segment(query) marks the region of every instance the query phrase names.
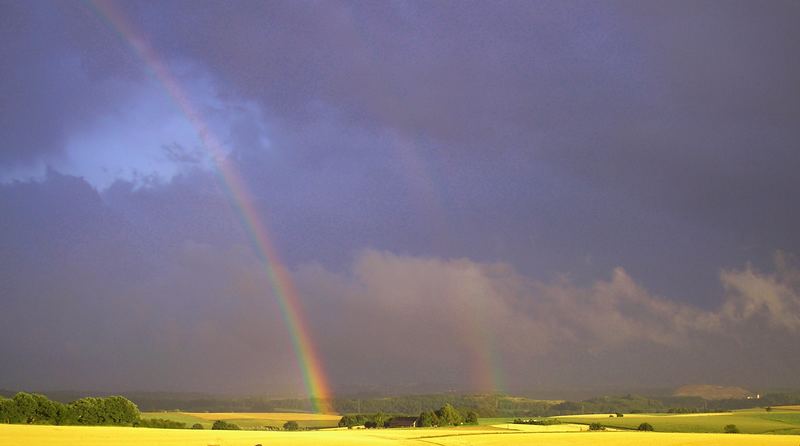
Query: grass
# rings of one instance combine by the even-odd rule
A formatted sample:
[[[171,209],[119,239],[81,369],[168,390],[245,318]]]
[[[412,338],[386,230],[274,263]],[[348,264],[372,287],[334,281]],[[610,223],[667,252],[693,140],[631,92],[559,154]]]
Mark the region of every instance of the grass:
[[[646,422],[651,424],[657,432],[721,433],[726,425],[735,424],[742,433],[757,434],[800,434],[800,414],[796,411],[775,410],[768,412],[762,410],[747,410],[715,414],[625,414],[624,418],[610,417],[606,414],[594,415],[577,415],[557,417],[565,422],[584,424],[598,422],[608,427],[633,430],[637,428],[639,424]]]
[[[708,434],[675,433],[615,432],[536,433],[517,431],[491,430],[427,429],[329,430],[297,432],[177,430],[113,427],[45,426],[29,425],[0,425],[0,444],[6,446],[105,446],[109,445],[126,446],[253,446],[257,444],[293,446],[342,446],[346,445],[363,446],[371,445],[420,446],[496,446],[512,444],[522,446],[573,446],[608,445],[631,446],[645,444],[649,446],[684,446],[688,445],[733,446],[757,445],[768,446],[798,446],[798,437],[782,435]]]

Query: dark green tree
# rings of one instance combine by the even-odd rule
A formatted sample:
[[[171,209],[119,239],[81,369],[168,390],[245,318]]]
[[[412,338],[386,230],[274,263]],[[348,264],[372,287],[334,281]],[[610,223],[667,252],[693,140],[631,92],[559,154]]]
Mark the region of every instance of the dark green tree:
[[[452,425],[456,426],[463,423],[463,419],[460,413],[453,406],[448,403],[435,412],[439,420],[439,426]]]
[[[652,425],[648,423],[644,422],[645,423],[641,423],[638,427],[637,430],[642,431],[653,431],[654,429]]]
[[[284,430],[289,431],[296,431],[300,429],[299,424],[295,421],[291,420],[284,423],[283,428]]]
[[[738,433],[740,432],[737,426],[733,424],[729,424],[724,427],[724,432],[727,433]]]
[[[129,400],[121,396],[113,396],[104,398],[97,402],[103,415],[104,422],[108,424],[121,425],[128,425],[139,419],[140,412],[137,406]]]
[[[76,422],[83,425],[101,425],[106,423],[106,419],[103,412],[104,412],[103,404],[100,398],[89,397],[85,397],[70,403],[69,407],[72,412]]]
[[[376,427],[385,427],[385,425],[391,418],[390,416],[381,411],[379,411],[374,415],[373,420],[376,424]]]
[[[216,420],[212,425],[212,430],[240,430],[239,426],[233,423],[230,423],[223,420]]]
[[[468,411],[465,416],[464,419],[464,423],[466,424],[477,425],[478,423],[478,414],[474,411]]]
[[[202,424],[198,423],[196,423],[191,426],[191,429],[201,430],[204,429]]]
[[[0,396],[0,423],[9,423],[9,424],[22,422],[22,414],[20,414],[18,409],[14,400],[2,398]]]
[[[36,413],[38,406],[38,400],[31,394],[23,392],[19,392],[13,396],[13,401],[16,407],[17,416],[20,422],[29,424],[34,422],[36,419]]]
[[[434,427],[438,426],[438,418],[433,411],[425,411],[420,413],[417,423],[417,427]]]

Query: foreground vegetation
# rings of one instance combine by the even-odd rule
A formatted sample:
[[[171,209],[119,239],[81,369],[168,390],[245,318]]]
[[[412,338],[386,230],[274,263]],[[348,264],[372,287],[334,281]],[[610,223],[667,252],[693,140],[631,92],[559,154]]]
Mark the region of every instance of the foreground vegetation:
[[[0,444],[7,446],[105,446],[109,445],[128,446],[233,446],[276,445],[299,446],[326,445],[335,446],[354,445],[358,446],[411,445],[428,446],[433,443],[442,446],[470,445],[475,446],[495,446],[511,444],[523,446],[573,446],[608,445],[631,446],[645,444],[649,446],[676,446],[689,444],[715,446],[740,446],[751,445],[774,446],[798,446],[797,437],[783,435],[707,434],[645,432],[530,432],[481,427],[464,428],[359,430],[339,429],[299,432],[183,430],[144,429],[119,427],[46,426],[29,425],[0,425]]]
[[[506,417],[511,418],[523,418],[571,415],[586,413],[695,413],[716,412],[772,406],[800,405],[800,390],[788,390],[767,392],[758,399],[737,398],[719,399],[705,399],[699,396],[643,395],[623,395],[595,397],[579,401],[545,400],[498,394],[460,394],[450,393],[421,395],[342,397],[324,401],[336,413],[346,414],[383,412],[393,414],[416,415],[424,411],[433,411],[448,404],[466,411],[474,411],[482,418]],[[276,399],[265,397],[228,397],[216,395],[161,393],[127,393],[122,395],[132,401],[144,412],[172,411],[179,410],[191,413],[213,412],[244,413],[288,413],[311,412],[314,405],[309,399]],[[82,398],[87,395],[73,392],[47,393],[51,399],[65,403]],[[14,392],[0,391],[0,396],[12,396]]]

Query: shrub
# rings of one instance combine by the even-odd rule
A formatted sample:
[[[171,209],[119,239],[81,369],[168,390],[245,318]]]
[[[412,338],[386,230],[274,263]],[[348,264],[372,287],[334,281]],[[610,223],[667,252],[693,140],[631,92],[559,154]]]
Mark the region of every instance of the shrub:
[[[523,419],[517,418],[512,422],[515,424],[541,425],[545,426],[552,425],[563,424],[559,419],[555,418],[527,419]]]
[[[468,411],[464,419],[464,423],[466,424],[477,425],[478,423],[478,414],[474,411]]]
[[[605,430],[605,426],[599,423],[591,423],[589,426],[589,430],[592,431],[598,431]]]
[[[200,430],[204,429],[203,425],[199,423],[196,423],[191,426],[192,429]]]
[[[644,422],[645,423],[641,423],[638,427],[637,430],[642,431],[654,431],[654,429],[652,425],[648,423]]]
[[[625,414],[620,413],[616,413],[616,417],[620,418],[625,416],[623,415]]]
[[[229,423],[223,420],[218,420],[213,423],[213,424],[211,428],[213,430],[240,430],[239,426],[233,423]]]
[[[140,419],[132,425],[135,427],[152,428],[169,429],[182,429],[186,428],[186,423],[171,420],[158,418],[151,418],[149,419]]]
[[[283,429],[289,431],[296,431],[300,429],[299,424],[295,421],[288,421],[283,425]]]
[[[733,424],[729,424],[724,427],[724,432],[727,433],[738,433],[740,432],[737,426]]]

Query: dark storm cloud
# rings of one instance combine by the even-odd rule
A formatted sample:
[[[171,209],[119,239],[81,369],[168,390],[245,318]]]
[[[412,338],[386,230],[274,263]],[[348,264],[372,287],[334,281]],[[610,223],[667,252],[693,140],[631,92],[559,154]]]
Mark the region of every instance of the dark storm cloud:
[[[238,8],[175,2],[168,7],[169,27],[151,19],[149,7],[130,8],[129,12],[165,54],[197,60],[220,78],[222,91],[259,101],[279,134],[304,136],[285,150],[300,166],[332,167],[345,176],[372,162],[371,153],[389,145],[373,135],[373,144],[353,144],[349,140],[353,132],[395,132],[411,146],[439,190],[455,191],[444,205],[445,224],[464,220],[478,232],[512,233],[521,238],[519,225],[535,226],[540,239],[559,247],[575,245],[554,271],[574,268],[575,259],[605,251],[615,257],[601,266],[644,264],[639,272],[665,292],[677,294],[656,272],[670,264],[668,274],[692,275],[678,265],[694,262],[708,279],[720,265],[733,265],[753,257],[765,264],[773,249],[800,250],[792,229],[800,223],[800,215],[792,209],[793,192],[800,187],[797,178],[800,103],[798,50],[797,3],[774,2],[764,5],[733,1],[724,8],[709,2],[580,4],[576,3],[415,3],[368,5],[321,3],[311,8],[297,3],[243,3]],[[501,254],[540,270],[549,268],[530,256],[506,247]],[[692,247],[696,243],[710,244],[698,261]],[[678,251],[674,242],[688,236],[694,240]],[[331,124],[333,131],[318,135],[323,122]],[[696,293],[720,292],[701,285]],[[669,260],[653,262],[652,251]],[[593,220],[589,228],[582,228],[584,219]]]
[[[544,282],[525,275],[509,264],[403,255],[367,249],[352,256],[340,272],[315,264],[300,265],[292,271],[323,358],[336,389],[407,385],[412,389],[450,388],[490,391],[497,383],[486,377],[498,369],[508,390],[526,390],[535,386],[594,385],[599,378],[608,385],[676,385],[699,378],[736,384],[723,364],[738,369],[746,383],[759,386],[791,385],[797,360],[782,355],[763,355],[764,346],[784,350],[800,332],[800,285],[796,261],[781,253],[769,272],[748,266],[723,271],[719,279],[726,289],[721,306],[708,310],[656,296],[620,267],[584,287],[564,278]],[[102,197],[82,180],[51,171],[44,182],[20,183],[0,187],[0,212],[14,217],[4,221],[0,281],[4,298],[0,324],[6,334],[0,344],[2,386],[121,389],[164,388],[186,390],[263,391],[289,395],[303,392],[288,333],[266,275],[211,178],[200,172],[183,175],[171,183],[136,191],[119,184]],[[388,355],[383,348],[364,347],[365,340],[405,340]]]
[[[506,341],[496,352],[511,384],[521,389],[530,375],[549,385],[627,382],[726,380],[726,366],[753,385],[797,384],[785,371],[798,366],[782,354],[798,338],[796,268],[771,260],[775,250],[800,253],[800,217],[793,194],[800,189],[800,82],[797,2],[617,2],[604,4],[551,2],[336,3],[338,2],[123,2],[112,6],[153,49],[231,152],[230,161],[254,194],[253,206],[270,227],[276,245],[294,272],[336,385],[401,381],[408,375],[449,386],[473,381],[470,375],[447,376],[447,370],[471,368],[470,343],[486,341],[462,330],[476,324]],[[0,175],[37,162],[54,166],[41,181],[0,184],[0,284],[3,333],[23,333],[24,344],[3,336],[0,386],[147,386],[157,378],[165,388],[204,389],[221,374],[233,373],[241,379],[229,390],[299,388],[288,339],[235,207],[207,168],[207,155],[184,135],[158,142],[155,151],[178,173],[170,179],[142,172],[142,182],[121,180],[99,191],[86,181],[62,173],[62,167],[103,151],[87,147],[83,158],[64,152],[68,141],[86,131],[103,129],[110,114],[126,129],[130,113],[166,107],[147,96],[164,95],[145,62],[92,4],[2,2],[0,18]],[[401,350],[393,357],[352,347],[362,338],[410,339],[429,348]],[[468,295],[486,319],[475,320],[459,309]],[[98,380],[85,363],[115,371]],[[535,349],[516,340],[541,338]],[[55,377],[58,363],[71,372]]]

